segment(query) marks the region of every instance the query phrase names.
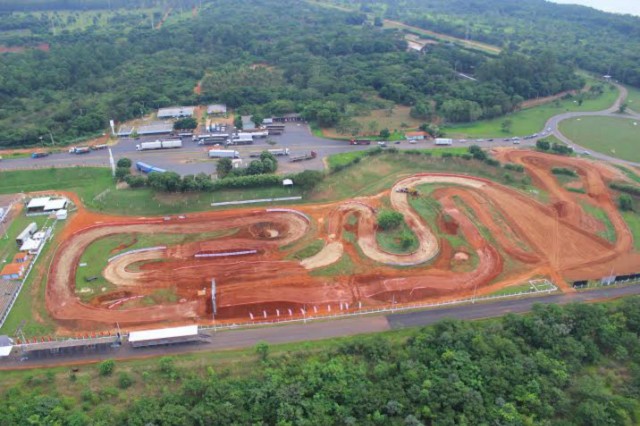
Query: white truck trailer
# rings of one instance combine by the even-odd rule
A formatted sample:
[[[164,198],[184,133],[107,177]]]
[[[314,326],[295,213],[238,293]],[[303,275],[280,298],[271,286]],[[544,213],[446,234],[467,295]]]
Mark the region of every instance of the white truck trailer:
[[[435,145],[451,145],[453,144],[453,140],[449,138],[436,138],[435,141]]]
[[[183,146],[181,140],[177,139],[178,140],[163,140],[165,141],[158,140],[151,142],[143,142],[135,146],[138,151],[153,150],[161,149],[180,148]]]
[[[290,152],[288,148],[284,148],[280,149],[273,149],[265,150],[275,156],[285,156],[289,155]],[[254,152],[250,152],[250,157],[260,157],[263,151],[252,151]]]
[[[230,150],[209,150],[208,153],[209,158],[239,158],[240,155],[238,151]]]

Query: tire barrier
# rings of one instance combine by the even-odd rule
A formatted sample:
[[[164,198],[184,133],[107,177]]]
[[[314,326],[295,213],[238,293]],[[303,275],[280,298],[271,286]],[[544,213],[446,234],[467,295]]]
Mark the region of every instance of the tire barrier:
[[[164,250],[168,247],[165,246],[157,246],[155,247],[143,248],[129,251],[121,253],[112,257],[108,259],[108,263],[111,263],[112,261],[124,256],[136,253],[148,252],[149,251]]]
[[[223,257],[240,256],[244,255],[257,254],[259,250],[246,250],[242,251],[231,252],[219,253],[201,253],[193,255],[196,258],[214,258]]]

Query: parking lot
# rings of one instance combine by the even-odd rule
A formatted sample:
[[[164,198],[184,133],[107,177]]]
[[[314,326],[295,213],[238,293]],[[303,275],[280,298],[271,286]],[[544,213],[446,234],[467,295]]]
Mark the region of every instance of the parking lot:
[[[245,166],[251,161],[250,152],[268,149],[288,148],[291,156],[307,154],[311,151],[317,152],[316,159],[292,163],[288,161],[288,157],[279,157],[279,172],[294,173],[307,169],[322,170],[324,166],[323,160],[330,155],[343,152],[373,148],[375,145],[352,146],[348,142],[321,138],[314,136],[305,123],[286,123],[286,129],[283,134],[256,139],[252,145],[231,146],[223,149],[232,149],[238,151]],[[212,145],[204,146],[198,145],[189,137],[183,138],[183,147],[178,149],[168,149],[144,151],[137,151],[136,145],[161,139],[171,139],[168,135],[143,136],[137,139],[129,138],[121,138],[111,148],[115,160],[126,157],[135,162],[141,161],[157,167],[183,175],[200,173],[215,174],[217,160],[208,158],[208,150],[213,149]],[[110,163],[109,158],[109,150],[100,150],[82,154],[59,153],[36,159],[26,158],[3,160],[0,164],[0,170],[10,170],[55,167],[88,166],[108,167]],[[487,148],[498,146],[512,146],[513,142],[509,140],[496,139],[494,140],[453,140],[453,146],[466,146],[476,143]],[[419,141],[413,145],[406,141],[402,141],[398,144],[389,143],[388,146],[400,149],[437,148],[431,141]],[[535,139],[520,141],[521,146],[534,145]],[[267,144],[267,140],[276,141],[274,145]]]

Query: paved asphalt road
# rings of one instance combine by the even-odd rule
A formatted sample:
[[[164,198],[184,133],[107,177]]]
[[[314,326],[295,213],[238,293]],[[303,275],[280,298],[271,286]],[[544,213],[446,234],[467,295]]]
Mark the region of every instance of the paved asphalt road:
[[[307,153],[312,150],[318,152],[318,159],[296,163],[280,160],[280,170],[286,172],[297,172],[307,169],[324,169],[323,159],[332,154],[351,151],[368,149],[373,146],[350,146],[347,142],[320,138],[311,134],[307,125],[296,123],[287,123],[285,134],[269,137],[278,143],[273,146],[268,145],[265,139],[257,139],[254,145],[234,147],[245,161],[249,159],[249,152],[273,148],[289,148],[292,155]],[[216,160],[208,159],[207,152],[212,146],[199,146],[188,139],[183,139],[183,149],[138,152],[135,147],[140,142],[157,140],[157,135],[135,139],[123,138],[111,148],[115,158],[128,157],[135,161],[142,161],[167,170],[174,171],[182,175],[201,173],[214,174]],[[38,159],[25,158],[13,159],[5,159],[0,162],[0,170],[31,169],[38,168],[84,166],[109,166],[109,153],[105,150],[82,155],[63,153],[53,154],[47,157]],[[536,141],[550,133],[574,148],[576,152],[581,153],[587,150],[564,136],[558,128],[560,122],[567,119],[586,116],[605,116],[635,118],[640,120],[640,114],[630,111],[624,114],[616,113],[628,94],[623,86],[616,84],[620,94],[614,105],[605,110],[596,112],[570,112],[557,115],[548,120],[541,132],[541,136],[521,141],[518,146],[523,147],[534,146]],[[488,148],[503,146],[514,146],[510,140],[495,138],[492,142],[482,139],[454,140],[454,146],[466,146],[475,143]],[[432,142],[419,142],[415,145],[403,140],[399,145],[388,145],[401,149],[436,147]],[[640,166],[640,164],[611,157],[604,154],[589,151],[593,157],[614,162]]]
[[[586,149],[563,135],[559,129],[560,122],[569,119],[581,117],[598,116],[635,119],[640,120],[640,114],[630,110],[623,114],[618,113],[620,105],[626,100],[628,93],[627,89],[623,85],[615,84],[620,92],[620,94],[615,103],[610,107],[602,111],[594,112],[570,112],[557,115],[549,119],[545,125],[545,129],[550,129],[554,136],[573,148],[575,152],[581,153],[587,150],[592,157],[603,160],[635,166],[640,166],[640,163],[620,159],[597,152]]]
[[[88,362],[97,362],[108,358],[119,359],[139,358],[206,351],[215,351],[250,348],[262,340],[271,344],[292,343],[341,337],[405,328],[430,325],[446,318],[454,318],[464,320],[474,320],[500,316],[510,313],[528,313],[536,303],[555,304],[565,304],[577,302],[593,302],[635,295],[640,295],[640,285],[624,287],[613,287],[581,292],[515,299],[501,300],[496,302],[461,305],[452,307],[383,315],[373,315],[337,320],[324,320],[301,322],[286,325],[219,332],[210,332],[211,338],[209,343],[158,347],[146,349],[134,349],[126,345],[116,349],[109,349],[102,352],[92,352],[35,358],[20,361],[20,352],[15,350],[10,358],[0,361],[0,369],[34,368],[44,366],[52,366]]]

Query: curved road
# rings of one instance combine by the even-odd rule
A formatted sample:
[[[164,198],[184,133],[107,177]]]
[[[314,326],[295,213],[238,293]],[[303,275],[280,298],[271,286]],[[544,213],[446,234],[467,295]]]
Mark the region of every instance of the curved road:
[[[576,153],[587,151],[595,158],[616,163],[620,163],[635,166],[640,166],[640,163],[629,161],[606,155],[601,153],[588,150],[563,135],[559,129],[559,124],[563,121],[569,119],[583,117],[598,116],[636,119],[640,120],[640,114],[630,110],[624,113],[619,113],[618,110],[627,97],[628,93],[627,89],[620,84],[614,83],[620,93],[613,105],[605,110],[592,112],[570,112],[557,115],[549,119],[545,125],[545,129],[551,129],[551,133],[563,142],[573,148]]]

